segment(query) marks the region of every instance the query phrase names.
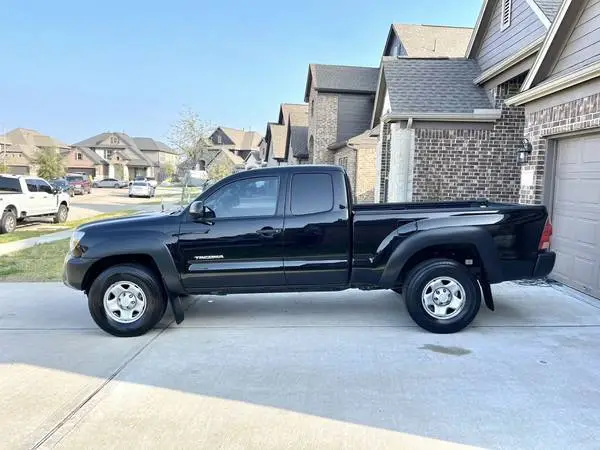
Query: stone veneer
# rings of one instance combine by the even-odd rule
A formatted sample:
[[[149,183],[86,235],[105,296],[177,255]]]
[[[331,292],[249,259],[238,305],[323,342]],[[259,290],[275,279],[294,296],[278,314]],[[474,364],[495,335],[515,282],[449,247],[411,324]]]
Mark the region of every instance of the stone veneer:
[[[309,98],[309,131],[308,129],[309,142],[312,135],[313,140],[312,155],[309,143],[309,162],[316,164],[333,164],[334,160],[334,154],[327,149],[328,145],[336,142],[337,134],[338,108],[338,95],[331,93],[319,93],[312,87]]]

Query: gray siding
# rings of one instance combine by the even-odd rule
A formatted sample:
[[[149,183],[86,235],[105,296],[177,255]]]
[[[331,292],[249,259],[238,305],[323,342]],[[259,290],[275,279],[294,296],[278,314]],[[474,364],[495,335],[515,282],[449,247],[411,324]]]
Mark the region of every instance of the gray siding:
[[[211,137],[211,141],[216,145],[233,145],[234,143],[229,138],[223,131],[219,129],[215,131]],[[218,140],[218,136],[221,136],[223,142],[219,143]]]
[[[338,97],[338,107],[337,142],[343,141],[362,133],[369,128],[374,106],[374,99],[372,95],[358,95],[340,94]]]
[[[482,70],[486,70],[529,45],[546,33],[545,27],[528,4],[526,0],[513,0],[512,8],[511,23],[509,27],[502,31],[500,28],[502,0],[496,0],[496,4],[476,58]]]
[[[600,61],[600,0],[588,0],[580,17],[560,56],[554,69],[551,76],[559,76],[580,69]]]

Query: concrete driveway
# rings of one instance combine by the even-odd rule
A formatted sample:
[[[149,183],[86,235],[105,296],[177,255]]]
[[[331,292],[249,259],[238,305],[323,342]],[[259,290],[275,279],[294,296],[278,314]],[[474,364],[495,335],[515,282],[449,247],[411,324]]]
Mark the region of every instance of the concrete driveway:
[[[9,448],[262,448],[461,448],[466,445],[494,448],[597,448],[600,437],[600,311],[596,302],[547,285],[527,286],[509,283],[495,287],[497,312],[482,309],[473,327],[463,332],[445,336],[429,334],[414,326],[398,296],[390,291],[313,294],[241,295],[226,297],[199,297],[191,301],[184,324],[174,326],[166,316],[161,328],[141,338],[117,339],[102,333],[90,320],[84,296],[57,284],[2,284],[0,293],[0,447]]]

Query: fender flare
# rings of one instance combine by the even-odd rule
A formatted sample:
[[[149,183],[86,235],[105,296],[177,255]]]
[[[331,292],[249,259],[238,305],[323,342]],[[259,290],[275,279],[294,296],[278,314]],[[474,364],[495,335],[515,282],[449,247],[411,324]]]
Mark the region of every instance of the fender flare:
[[[88,248],[83,257],[99,261],[105,258],[130,255],[134,254],[148,256],[154,261],[169,296],[173,295],[177,295],[185,293],[176,264],[167,245],[176,245],[176,240],[173,238],[171,243],[168,236],[163,233],[140,230],[125,233],[119,231],[119,241],[112,241],[107,235],[98,240],[90,243]]]
[[[393,288],[398,277],[402,272],[410,258],[420,251],[432,246],[453,244],[474,246],[478,251],[488,282],[493,283],[502,281],[502,272],[496,244],[490,234],[484,228],[471,226],[463,226],[461,227],[445,227],[417,232],[400,243],[391,255],[380,279],[381,286],[387,288]]]

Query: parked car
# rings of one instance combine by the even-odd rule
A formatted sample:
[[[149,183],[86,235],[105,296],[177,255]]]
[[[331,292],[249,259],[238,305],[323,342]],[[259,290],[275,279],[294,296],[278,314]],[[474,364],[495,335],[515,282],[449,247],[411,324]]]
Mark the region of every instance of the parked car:
[[[89,175],[85,174],[78,174],[70,173],[64,177],[73,188],[75,194],[90,194],[92,191],[92,183]]]
[[[134,181],[129,187],[129,197],[145,197],[149,198],[155,196],[155,188],[151,184],[146,181]]]
[[[58,178],[60,179],[53,179],[48,181],[48,183],[59,191],[68,193],[70,197],[74,197],[74,188],[67,180],[63,178]]]
[[[494,309],[490,284],[517,279],[546,277],[554,267],[555,253],[549,250],[552,231],[545,206],[466,201],[431,203],[353,204],[347,174],[341,167],[296,165],[240,172],[217,182],[180,210],[98,222],[81,226],[73,234],[65,262],[64,279],[66,284],[87,294],[91,317],[102,329],[116,336],[134,336],[143,334],[160,322],[169,301],[178,324],[184,319],[184,313],[179,296],[203,294],[260,293],[278,292],[390,289],[402,294],[409,314],[420,327],[435,333],[454,333],[468,326],[478,313],[482,298],[490,309]]]
[[[155,178],[154,177],[136,176],[133,181],[145,181],[149,183],[152,187],[156,188],[158,184]],[[128,183],[131,185],[132,183],[133,182]]]
[[[115,178],[105,178],[102,180],[98,180],[93,182],[93,187],[100,188],[123,188],[128,186],[129,182],[127,181],[119,180]]]
[[[52,217],[55,224],[67,221],[70,202],[69,194],[56,189],[43,179],[35,177],[16,175],[0,175],[0,233],[9,233],[14,231],[18,221],[28,218]]]

